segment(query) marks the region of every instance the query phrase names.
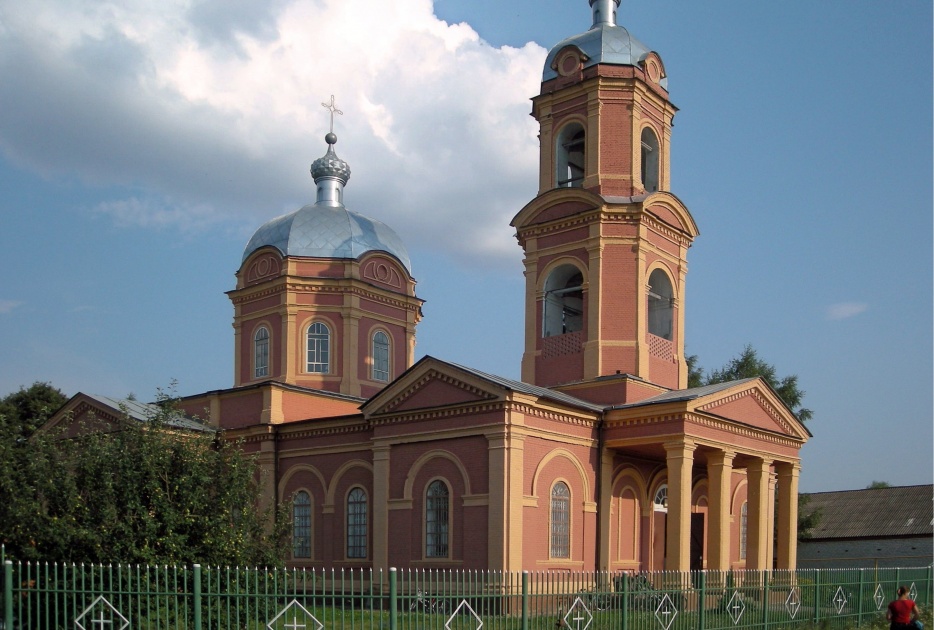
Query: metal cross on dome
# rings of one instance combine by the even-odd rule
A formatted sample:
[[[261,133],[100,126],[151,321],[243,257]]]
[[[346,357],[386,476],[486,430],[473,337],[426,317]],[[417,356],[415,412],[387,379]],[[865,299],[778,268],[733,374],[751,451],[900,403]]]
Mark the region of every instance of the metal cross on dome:
[[[330,114],[330,132],[333,133],[333,128],[334,118],[334,114],[343,115],[343,112],[336,107],[335,102],[335,96],[331,95],[330,99],[330,103],[321,103],[322,106],[329,110]]]

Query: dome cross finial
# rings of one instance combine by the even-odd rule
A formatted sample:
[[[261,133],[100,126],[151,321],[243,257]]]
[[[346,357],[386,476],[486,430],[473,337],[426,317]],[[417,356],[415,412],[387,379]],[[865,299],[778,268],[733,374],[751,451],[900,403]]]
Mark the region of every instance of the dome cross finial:
[[[329,103],[321,103],[322,106],[329,110],[330,114],[330,133],[334,134],[333,133],[334,127],[334,114],[343,115],[342,111],[336,107],[335,102],[335,97],[332,93]]]

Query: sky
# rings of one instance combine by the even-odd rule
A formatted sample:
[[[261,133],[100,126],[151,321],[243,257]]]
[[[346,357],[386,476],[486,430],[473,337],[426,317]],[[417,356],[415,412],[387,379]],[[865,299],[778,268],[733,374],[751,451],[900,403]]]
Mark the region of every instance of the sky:
[[[429,355],[518,379],[522,342],[524,277],[510,219],[536,194],[538,141],[529,99],[539,91],[544,56],[557,42],[591,27],[587,0],[166,0],[0,2],[0,389],[0,396],[41,380],[65,391],[151,399],[174,381],[179,396],[233,385],[232,307],[224,292],[232,289],[244,246],[258,225],[315,200],[308,165],[325,153],[329,116],[321,104],[336,96],[337,153],[353,170],[343,198],[348,208],[391,225],[408,246],[425,316],[417,329],[417,357]],[[618,21],[663,58],[677,112],[672,139],[672,190],[690,209],[701,231],[688,255],[685,347],[707,370],[721,367],[749,343],[783,375],[798,374],[814,437],[802,450],[802,492],[857,489],[877,480],[903,486],[933,482],[932,385],[932,6],[921,0],[887,3],[869,1],[623,0]]]

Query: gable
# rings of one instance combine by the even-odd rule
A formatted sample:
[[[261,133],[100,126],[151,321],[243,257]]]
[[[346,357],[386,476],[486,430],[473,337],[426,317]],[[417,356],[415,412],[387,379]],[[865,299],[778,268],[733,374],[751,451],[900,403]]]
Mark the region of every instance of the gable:
[[[58,437],[72,438],[82,435],[111,432],[117,429],[117,425],[123,420],[124,416],[120,409],[106,405],[85,395],[79,393],[70,400],[49,419],[43,426],[38,429],[36,433],[54,433]]]
[[[695,408],[738,423],[769,431],[796,437],[806,437],[806,432],[791,412],[781,404],[768,392],[755,386],[730,392],[724,392],[722,397],[712,397],[706,401],[702,399]]]
[[[497,398],[494,393],[481,389],[475,384],[468,383],[451,375],[435,370],[430,370],[398,395],[381,407],[368,411],[372,413],[386,413],[438,407],[472,403]]]

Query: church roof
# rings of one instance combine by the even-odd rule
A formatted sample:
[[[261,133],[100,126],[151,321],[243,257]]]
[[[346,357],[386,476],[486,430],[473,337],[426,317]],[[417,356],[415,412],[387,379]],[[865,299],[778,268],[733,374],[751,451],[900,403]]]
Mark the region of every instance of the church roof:
[[[584,408],[596,412],[601,412],[605,409],[604,405],[597,404],[551,389],[537,386],[495,375],[489,374],[473,368],[451,363],[450,365],[509,390],[535,396],[544,399]]]
[[[273,246],[285,256],[356,259],[369,251],[382,251],[395,257],[411,274],[411,263],[407,250],[400,237],[387,225],[354,212],[341,205],[333,206],[310,204],[290,213],[268,221],[256,231],[246,246],[243,256],[244,261],[254,252],[263,246]]]
[[[807,513],[819,511],[818,523],[811,531],[811,540],[832,539],[907,536],[931,536],[934,531],[934,484],[879,488],[806,494],[808,501],[802,509]]]
[[[369,251],[381,251],[395,257],[411,275],[411,263],[407,250],[400,237],[387,225],[347,209],[343,204],[343,188],[350,179],[350,166],[338,157],[334,149],[338,137],[331,131],[325,137],[328,148],[326,154],[312,163],[310,171],[317,186],[317,198],[314,204],[307,205],[291,213],[272,219],[260,227],[253,235],[244,250],[242,262],[258,249],[268,246],[274,247],[284,256],[345,259],[357,259]]]
[[[599,21],[595,13],[595,24],[587,31],[570,37],[556,44],[549,52],[544,65],[542,81],[545,82],[558,77],[557,70],[553,66],[559,52],[567,46],[574,46],[580,49],[588,58],[584,64],[584,68],[600,64],[636,66],[647,57],[652,50],[631,35],[627,29],[615,24],[615,20]],[[660,83],[667,89],[667,78],[663,78]]]
[[[680,402],[692,400],[720,392],[726,389],[741,385],[757,379],[753,377],[692,388],[668,391],[636,402],[615,406],[612,408],[617,409],[636,407],[651,404],[656,404],[672,402]]]

